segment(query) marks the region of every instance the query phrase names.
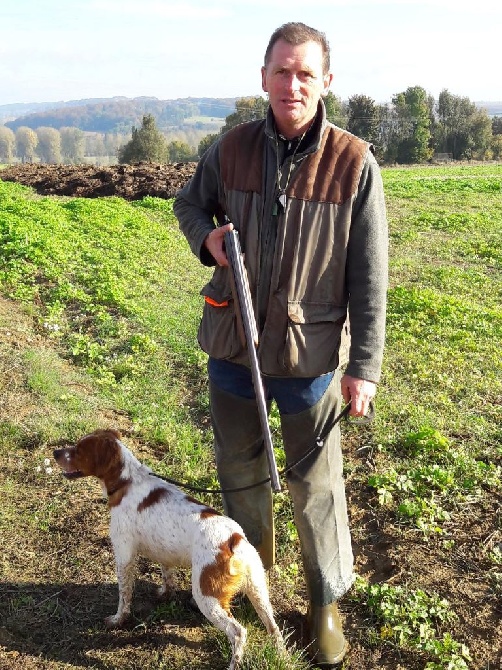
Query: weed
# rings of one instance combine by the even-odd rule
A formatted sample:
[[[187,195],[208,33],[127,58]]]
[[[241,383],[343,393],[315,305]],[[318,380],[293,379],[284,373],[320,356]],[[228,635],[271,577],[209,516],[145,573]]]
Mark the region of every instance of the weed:
[[[425,670],[438,670],[443,667],[453,670],[466,670],[471,659],[469,650],[467,646],[454,640],[450,634],[438,635],[438,629],[455,621],[456,616],[452,611],[447,600],[436,595],[428,595],[422,589],[410,590],[404,587],[385,584],[370,584],[358,577],[354,588],[356,595],[362,599],[374,618],[377,628],[379,638],[386,643],[392,642],[403,648],[422,652],[435,659],[426,663]]]

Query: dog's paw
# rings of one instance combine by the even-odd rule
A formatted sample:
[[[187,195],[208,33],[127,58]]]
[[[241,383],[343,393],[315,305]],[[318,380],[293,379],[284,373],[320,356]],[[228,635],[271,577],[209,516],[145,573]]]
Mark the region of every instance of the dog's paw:
[[[106,628],[110,629],[117,628],[121,627],[128,617],[125,615],[114,614],[105,618],[105,624]]]

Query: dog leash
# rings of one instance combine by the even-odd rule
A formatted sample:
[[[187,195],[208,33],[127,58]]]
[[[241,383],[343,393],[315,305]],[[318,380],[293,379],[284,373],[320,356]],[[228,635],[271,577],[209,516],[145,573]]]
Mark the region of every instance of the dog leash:
[[[350,401],[339,414],[329,421],[315,442],[314,446],[279,473],[280,478],[287,475],[292,470],[311,456],[314,452],[323,448],[326,439],[335,426],[345,417],[354,425],[364,425],[369,423],[374,419],[375,413],[374,403],[370,400],[368,413],[364,416],[356,419],[348,419],[348,415],[351,407]],[[166,482],[191,491],[200,493],[221,494],[234,493],[246,491],[270,482],[271,478],[269,477],[253,484],[242,487],[227,489],[210,489],[198,487],[156,474],[152,471],[150,474]]]

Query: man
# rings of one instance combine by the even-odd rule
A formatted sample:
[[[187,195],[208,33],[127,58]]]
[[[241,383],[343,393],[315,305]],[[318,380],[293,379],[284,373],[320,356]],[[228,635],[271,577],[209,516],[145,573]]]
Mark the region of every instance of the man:
[[[327,122],[323,98],[332,82],[328,45],[324,34],[301,23],[287,23],[276,30],[270,39],[262,69],[262,86],[270,101],[267,119],[242,124],[225,133],[202,157],[193,178],[178,194],[173,208],[192,250],[205,265],[217,265],[212,279],[202,292],[206,299],[198,338],[209,357],[210,402],[218,476],[223,489],[243,487],[267,478],[268,468],[248,360],[237,330],[223,235],[233,226],[239,231],[259,330],[258,359],[268,397],[277,403],[287,464],[309,451],[343,401],[351,403],[351,415],[364,416],[379,380],[384,340],[387,275],[387,225],[380,173],[369,144]],[[308,601],[309,646],[319,667],[332,667],[343,659],[347,650],[336,602],[353,584],[353,561],[342,470],[339,425],[324,439],[324,445],[289,474],[288,481],[301,547]],[[223,494],[226,513],[239,522],[260,553],[266,569],[274,562],[274,537],[271,488],[268,484],[243,492]],[[350,314],[351,343],[347,362],[348,310]]]

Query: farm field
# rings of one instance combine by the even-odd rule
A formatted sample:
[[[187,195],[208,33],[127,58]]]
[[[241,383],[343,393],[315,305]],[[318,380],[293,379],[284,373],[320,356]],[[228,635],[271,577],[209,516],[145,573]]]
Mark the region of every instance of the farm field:
[[[117,592],[112,554],[107,534],[108,512],[96,481],[65,481],[50,458],[55,445],[71,443],[95,427],[116,427],[135,454],[159,473],[203,487],[217,487],[212,455],[204,356],[195,339],[202,306],[199,292],[210,273],[192,256],[172,214],[172,201],[135,191],[135,178],[129,179],[127,197],[99,197],[109,176],[88,178],[84,198],[57,191],[58,183],[70,184],[75,175],[59,180],[57,168],[43,177],[19,166],[17,174],[0,171],[0,527],[3,548],[0,564],[0,669],[69,670],[73,669],[224,670],[230,656],[225,638],[189,607],[189,573],[180,572],[177,596],[168,603],[153,598],[161,571],[141,560],[131,622],[121,631],[107,631],[102,620],[115,611]],[[502,331],[502,164],[383,169],[389,216],[391,265],[386,355],[373,424],[364,427],[344,426],[345,471],[358,580],[340,604],[351,649],[343,670],[493,670],[502,664],[502,369],[500,346]],[[249,604],[237,601],[233,612],[248,628],[250,639],[243,670],[308,670],[304,633],[305,598],[297,540],[288,493],[274,494],[279,562],[270,576],[271,595],[278,622],[289,635],[291,658],[277,657]],[[278,417],[274,411],[271,418],[279,467],[283,466]],[[218,497],[198,496],[220,510]],[[155,166],[149,183],[155,184]]]

